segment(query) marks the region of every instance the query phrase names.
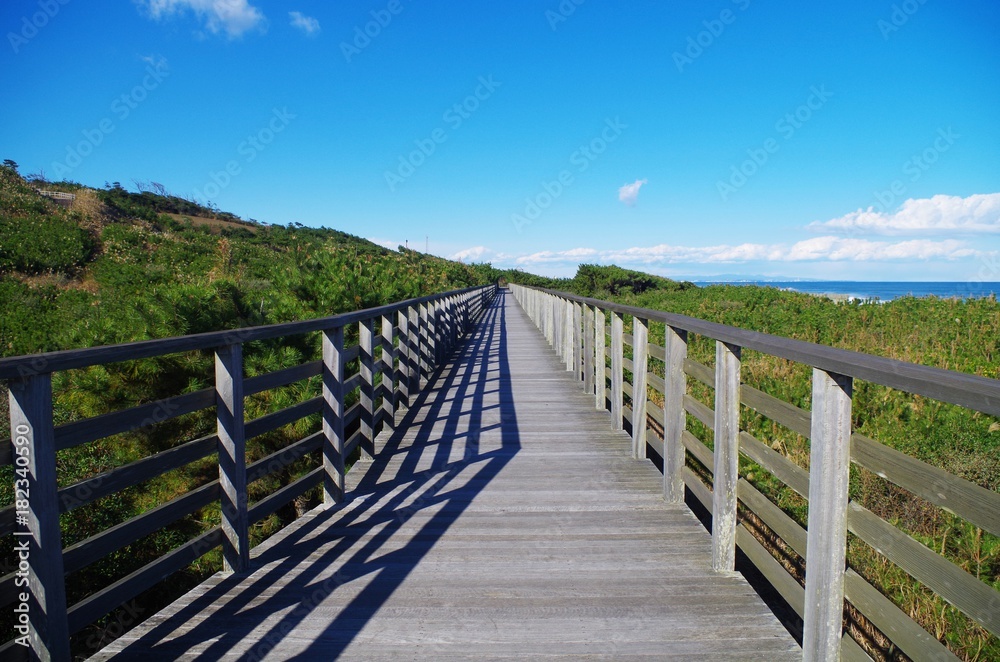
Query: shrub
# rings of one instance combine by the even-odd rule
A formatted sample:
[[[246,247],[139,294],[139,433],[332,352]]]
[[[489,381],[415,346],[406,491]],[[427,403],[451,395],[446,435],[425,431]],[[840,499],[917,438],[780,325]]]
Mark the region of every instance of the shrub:
[[[58,216],[42,216],[33,213],[25,217],[0,216],[0,271],[19,271],[32,274],[62,272],[67,272],[83,265],[93,252],[95,245],[90,236],[74,222]]]

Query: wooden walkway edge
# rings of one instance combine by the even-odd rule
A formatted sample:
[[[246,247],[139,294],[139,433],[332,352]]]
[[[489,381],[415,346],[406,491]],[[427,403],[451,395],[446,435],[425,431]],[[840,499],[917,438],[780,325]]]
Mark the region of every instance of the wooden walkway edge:
[[[629,436],[611,429],[608,414],[597,409],[510,295],[502,291],[473,332],[381,442],[375,460],[348,473],[348,502],[330,510],[316,509],[252,551],[251,573],[213,577],[100,652],[94,659],[138,660],[499,659],[507,658],[800,660],[799,646],[740,575],[712,573],[711,537],[686,506],[664,503],[661,476],[649,461],[632,460]]]

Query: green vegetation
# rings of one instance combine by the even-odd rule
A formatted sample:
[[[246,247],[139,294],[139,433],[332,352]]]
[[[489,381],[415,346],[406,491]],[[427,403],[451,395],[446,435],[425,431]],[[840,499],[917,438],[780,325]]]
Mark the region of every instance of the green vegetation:
[[[75,193],[77,199],[66,209],[39,195],[9,161],[0,166],[0,357],[306,319],[501,279],[674,312],[759,331],[995,378],[1000,377],[1000,310],[995,299],[954,300],[902,298],[885,304],[836,302],[820,297],[750,286],[698,287],[616,267],[582,266],[573,279],[552,279],[480,265],[464,265],[405,250],[392,251],[335,230],[259,224],[158,191],[129,192],[116,183],[95,190],[73,182],[45,183],[45,189]],[[869,383],[855,383],[854,426],[859,432],[992,490],[1000,490],[1000,423],[990,417]],[[53,383],[56,425],[211,387],[214,365],[211,352],[190,352],[56,374]],[[851,497],[994,587],[1000,586],[1000,541],[874,475],[852,468]],[[854,538],[850,539],[850,564],[964,659],[1000,659],[1000,642]],[[60,452],[57,459],[62,487],[213,432],[214,413],[205,410]],[[217,462],[210,457],[62,515],[63,543],[69,546],[215,479]],[[71,604],[135,570],[220,521],[217,503],[69,576],[68,593]],[[215,552],[75,637],[75,651],[90,652],[124,623],[148,616],[222,565]],[[809,368],[746,350],[743,356],[743,381],[806,410],[811,406]],[[318,336],[313,334],[245,345],[245,371],[251,377],[318,358]],[[803,467],[808,467],[809,441],[744,407],[741,427]],[[320,387],[315,378],[247,398],[247,418],[256,418],[317,395]],[[805,523],[807,504],[757,465],[742,459],[741,473],[800,523]],[[315,415],[249,442],[250,463],[318,429]],[[250,486],[252,503],[305,473],[317,460],[312,456]],[[253,527],[255,543],[275,531],[317,500],[314,492]],[[690,357],[707,365],[714,364],[714,344],[697,336],[691,340]],[[11,467],[0,468],[0,506],[12,503]],[[712,391],[690,379],[690,394],[711,406]],[[899,654],[875,640],[870,650],[879,659],[899,659]],[[711,447],[711,432],[689,417],[689,429]],[[785,565],[801,578],[800,559],[785,549]],[[8,416],[6,390],[0,385],[0,419]],[[661,344],[664,328],[654,323],[650,338]],[[9,639],[12,623],[8,612],[0,627]],[[0,541],[0,552],[9,559],[11,540]]]
[[[967,300],[905,297],[882,304],[871,302],[836,303],[830,299],[764,287],[724,285],[701,287],[617,268],[583,265],[574,279],[547,281],[533,277],[530,283],[592,297],[677,313],[744,328],[993,378],[1000,376],[1000,307],[994,298]],[[853,427],[862,434],[992,490],[1000,492],[1000,423],[993,417],[871,383],[855,381]],[[871,473],[852,466],[851,497],[993,587],[1000,590],[1000,540]],[[961,657],[970,660],[1000,659],[1000,641],[880,556],[852,535],[849,541],[849,561],[854,568]],[[808,411],[811,397],[810,367],[750,351],[743,351],[742,381]],[[809,441],[744,406],[740,426],[804,468],[809,466]],[[754,463],[741,457],[741,474],[804,526],[807,518],[807,503]],[[704,337],[690,338],[689,357],[714,367],[715,343]],[[712,408],[714,392],[691,378],[688,392]],[[900,653],[875,639],[869,651],[877,659],[899,659]],[[688,429],[712,448],[712,432],[689,415]],[[790,549],[783,549],[785,565],[801,579],[801,562]],[[651,325],[650,341],[663,345],[663,324]],[[711,471],[690,458],[693,468],[705,477]],[[524,282],[516,271],[505,275],[512,282]],[[662,376],[663,363],[652,361],[655,371]],[[662,395],[652,394],[662,406]]]
[[[131,193],[115,183],[97,191],[72,182],[44,183],[45,190],[72,192],[77,196],[70,208],[58,206],[17,173],[15,164],[7,161],[0,169],[0,357],[102,345],[320,317],[452,289],[495,281],[499,274],[488,265],[465,265],[406,250],[393,251],[336,230],[257,224],[178,198],[151,192]],[[215,370],[211,352],[191,352],[54,374],[54,417],[57,425],[209,387]],[[214,412],[202,411],[59,452],[57,459],[60,486],[69,485],[215,431]],[[63,546],[69,546],[217,478],[218,468],[213,456],[62,515]],[[70,604],[121,578],[219,522],[217,503],[67,577]],[[109,633],[120,631],[119,621],[148,616],[222,565],[217,551],[74,638],[74,649],[82,653],[97,648]],[[319,358],[319,337],[312,334],[273,341],[248,343],[244,348],[245,370],[250,377]],[[318,377],[247,398],[248,420],[319,395]],[[253,462],[318,429],[318,417],[313,416],[248,442],[248,462]],[[318,461],[315,454],[280,473],[251,484],[251,503],[303,474]],[[317,499],[315,491],[253,527],[255,543],[284,525]],[[0,468],[0,506],[12,504],[12,466]],[[4,611],[0,634],[9,640],[13,622],[10,609]],[[0,384],[0,419],[8,418],[7,389]],[[10,559],[10,535],[0,542],[0,554]]]

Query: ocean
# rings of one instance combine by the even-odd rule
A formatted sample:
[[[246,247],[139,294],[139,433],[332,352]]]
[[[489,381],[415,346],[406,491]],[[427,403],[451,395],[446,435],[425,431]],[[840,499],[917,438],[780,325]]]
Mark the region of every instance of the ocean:
[[[860,300],[877,299],[883,302],[904,296],[952,298],[987,297],[991,295],[1000,296],[1000,282],[977,282],[971,281],[949,282],[911,282],[825,281],[731,281],[727,282],[697,282],[699,286],[719,284],[736,285],[752,285],[776,287],[782,289],[814,294],[838,295]]]

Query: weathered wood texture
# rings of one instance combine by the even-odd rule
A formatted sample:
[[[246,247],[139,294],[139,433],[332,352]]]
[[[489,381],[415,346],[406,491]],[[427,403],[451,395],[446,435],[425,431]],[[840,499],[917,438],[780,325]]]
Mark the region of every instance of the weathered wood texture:
[[[716,374],[714,436],[715,443],[713,473],[713,567],[718,571],[734,571],[735,567],[737,507],[737,496],[739,441],[739,399],[741,356],[740,348],[716,341]]]
[[[242,346],[237,344],[220,348],[215,351],[216,368],[217,431],[222,520],[224,564],[226,571],[241,572],[249,568],[249,525],[246,506],[247,501],[246,440],[244,421],[243,365]]]
[[[812,423],[813,435],[810,458],[810,476],[807,548],[809,552],[806,571],[803,658],[806,662],[827,660],[837,655],[842,634],[841,619],[843,608],[850,450],[852,378],[815,369],[813,377],[813,406]]]
[[[347,475],[347,500],[337,508],[316,510],[253,551],[251,575],[216,576],[103,651],[96,659],[155,657],[159,659],[419,659],[568,657],[612,659],[643,656],[652,659],[800,659],[796,643],[741,577],[712,573],[710,536],[685,506],[663,503],[661,476],[651,463],[633,460],[628,434],[609,430],[608,413],[600,412],[510,296],[501,295],[468,341],[398,420],[397,430],[383,433],[374,463]]]
[[[623,397],[624,389],[623,322],[621,315],[612,312],[611,320],[611,401],[612,429],[617,430],[623,430]]]
[[[664,415],[661,421],[661,425],[664,431],[664,449],[662,454],[664,465],[664,496],[668,503],[679,504],[684,502],[684,485],[682,472],[685,462],[685,454],[681,439],[686,427],[684,400],[686,393],[686,379],[683,368],[687,353],[687,335],[685,331],[666,326],[665,331],[665,353],[664,357],[666,377],[662,391],[664,395]]]
[[[633,441],[633,457],[640,459],[646,459],[647,379],[648,322],[636,316],[633,320],[633,355],[632,380],[633,398],[631,426]]]

